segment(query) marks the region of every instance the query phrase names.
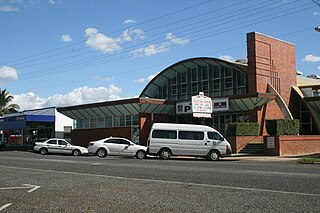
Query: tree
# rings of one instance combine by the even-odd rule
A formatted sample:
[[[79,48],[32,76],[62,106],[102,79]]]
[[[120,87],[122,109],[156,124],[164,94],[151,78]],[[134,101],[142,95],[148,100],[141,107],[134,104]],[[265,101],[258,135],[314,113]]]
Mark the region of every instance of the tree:
[[[16,112],[21,108],[16,104],[10,104],[14,98],[14,97],[7,92],[6,89],[2,90],[0,88],[0,116],[3,116],[5,114]]]

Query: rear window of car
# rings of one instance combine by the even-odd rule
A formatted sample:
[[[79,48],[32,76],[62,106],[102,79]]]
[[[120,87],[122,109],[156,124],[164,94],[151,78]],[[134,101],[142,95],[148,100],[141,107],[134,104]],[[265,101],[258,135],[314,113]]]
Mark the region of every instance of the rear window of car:
[[[119,144],[119,140],[115,139],[110,139],[104,142],[105,143],[110,143],[115,144]]]
[[[156,138],[169,139],[176,139],[177,137],[177,132],[173,130],[153,130],[152,134],[152,138]]]
[[[204,138],[204,132],[200,131],[179,131],[179,139],[192,140],[203,140]]]
[[[46,143],[49,144],[57,145],[55,144],[57,144],[57,140],[50,140]]]

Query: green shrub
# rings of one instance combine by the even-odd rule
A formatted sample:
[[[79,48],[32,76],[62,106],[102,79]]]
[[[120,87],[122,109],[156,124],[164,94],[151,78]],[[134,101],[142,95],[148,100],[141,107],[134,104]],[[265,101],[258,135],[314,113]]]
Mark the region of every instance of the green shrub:
[[[276,119],[274,120],[267,120],[266,123],[266,129],[268,134],[272,136],[287,135],[298,135],[299,133],[299,129],[300,125],[299,120],[295,119],[294,120],[286,119]]]
[[[259,124],[257,123],[247,123],[242,122],[238,123],[232,123],[228,124],[228,135],[233,136],[258,136],[259,134]]]

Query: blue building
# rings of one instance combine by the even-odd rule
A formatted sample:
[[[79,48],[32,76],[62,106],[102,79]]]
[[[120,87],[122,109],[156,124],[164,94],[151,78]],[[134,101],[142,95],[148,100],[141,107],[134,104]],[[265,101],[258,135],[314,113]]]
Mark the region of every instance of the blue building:
[[[42,140],[53,137],[70,138],[67,133],[71,132],[72,124],[72,119],[69,118],[57,112],[55,107],[51,107],[39,109],[27,110],[15,113],[7,114],[0,118],[1,140],[5,142],[7,146],[33,146],[35,141]]]

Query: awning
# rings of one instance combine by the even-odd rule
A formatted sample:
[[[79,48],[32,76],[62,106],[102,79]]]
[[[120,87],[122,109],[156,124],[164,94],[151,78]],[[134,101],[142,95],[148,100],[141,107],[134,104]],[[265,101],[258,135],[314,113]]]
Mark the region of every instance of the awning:
[[[304,97],[305,102],[317,112],[320,113],[320,96],[316,97]]]
[[[162,99],[140,98],[136,98],[132,99],[129,99],[113,101],[110,101],[98,103],[75,106],[57,108],[58,112],[59,112],[73,119],[101,118],[112,116],[116,116],[137,115],[140,113],[146,113],[165,114],[174,115],[175,111],[175,103],[171,103],[167,101]]]
[[[243,96],[229,98],[229,112],[240,112],[251,111],[255,109],[261,109],[262,107],[263,106],[270,102],[270,101],[275,100],[276,96],[275,94],[267,93],[259,93],[255,94],[250,94]]]

